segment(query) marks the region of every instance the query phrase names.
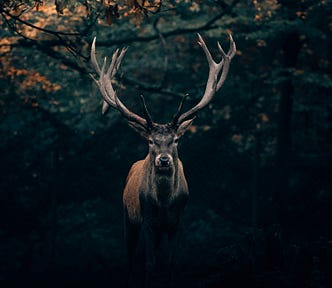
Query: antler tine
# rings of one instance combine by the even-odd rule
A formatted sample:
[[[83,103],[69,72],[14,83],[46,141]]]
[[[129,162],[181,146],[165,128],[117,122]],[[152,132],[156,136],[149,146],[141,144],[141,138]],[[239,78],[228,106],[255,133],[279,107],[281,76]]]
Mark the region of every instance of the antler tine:
[[[207,82],[204,94],[198,104],[186,112],[179,116],[177,121],[177,125],[181,124],[184,121],[189,118],[193,118],[197,112],[201,110],[209,104],[215,94],[222,86],[227,77],[231,60],[235,56],[236,52],[236,46],[234,41],[231,35],[229,33],[230,42],[230,46],[229,50],[226,54],[218,41],[217,43],[218,49],[221,54],[222,58],[220,62],[218,63],[214,61],[208,48],[200,34],[198,34],[198,43],[202,48],[206,56],[207,61],[209,66],[209,73]],[[221,71],[221,75],[219,75]]]
[[[181,114],[183,107],[185,101],[189,95],[187,92],[186,94],[184,94],[179,105],[178,109],[176,113],[173,117],[173,126],[176,126],[178,122],[178,120]]]
[[[96,58],[96,54],[95,47],[96,37],[94,37],[91,50],[91,61],[97,73],[100,74],[101,71],[98,63]],[[93,76],[90,74],[94,80],[95,80]]]
[[[118,70],[122,60],[128,48],[122,48],[121,51],[118,49],[114,52],[112,58],[111,63],[107,72],[107,75],[112,78],[113,78]]]
[[[222,48],[219,42],[217,42],[219,51],[221,52],[223,58],[222,62],[224,61],[223,69],[222,74],[218,82],[216,89],[217,91],[220,89],[227,77],[230,65],[230,63],[233,57],[235,56],[236,52],[236,46],[231,34],[229,34],[230,42],[230,47],[228,53],[226,54]]]
[[[150,129],[154,126],[151,115],[150,114],[147,107],[144,96],[141,93],[140,97],[142,102],[144,113],[145,118],[147,122],[147,125],[149,128]]]
[[[124,48],[120,50],[118,49],[113,53],[111,61],[106,73],[105,72],[106,67],[107,63],[107,59],[105,56],[102,67],[101,69],[99,65],[96,56],[96,50],[95,45],[96,41],[96,37],[95,37],[92,44],[91,51],[91,61],[96,72],[99,76],[98,81],[91,73],[90,75],[97,84],[102,95],[103,99],[102,114],[106,113],[110,106],[119,111],[122,115],[125,118],[129,121],[135,122],[144,128],[148,128],[148,120],[145,119],[134,113],[127,108],[117,96],[116,92],[112,85],[112,80],[117,72],[120,66],[122,60],[128,48]]]
[[[119,49],[116,49],[112,56],[111,62],[107,71],[107,76],[109,77],[113,77],[115,75],[116,71],[117,70],[115,66],[117,66],[114,64],[116,64],[119,52]]]
[[[202,37],[199,33],[197,33],[198,37],[198,43],[202,48],[205,53],[207,60],[209,64],[209,65],[213,65],[214,63],[214,61],[211,55],[211,54],[208,49],[203,38]]]
[[[232,59],[236,54],[236,44],[231,34],[229,32],[230,44],[229,53],[229,57]]]

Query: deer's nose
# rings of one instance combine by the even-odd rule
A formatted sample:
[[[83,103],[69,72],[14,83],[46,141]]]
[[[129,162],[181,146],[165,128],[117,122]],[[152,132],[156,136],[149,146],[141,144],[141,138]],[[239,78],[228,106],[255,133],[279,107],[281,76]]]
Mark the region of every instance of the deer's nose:
[[[168,155],[161,155],[159,159],[161,166],[162,166],[166,167],[170,165],[170,159]]]

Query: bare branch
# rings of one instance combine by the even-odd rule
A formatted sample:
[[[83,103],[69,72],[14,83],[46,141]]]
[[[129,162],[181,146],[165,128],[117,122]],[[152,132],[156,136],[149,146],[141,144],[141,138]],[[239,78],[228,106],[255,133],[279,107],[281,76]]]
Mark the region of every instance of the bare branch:
[[[205,23],[199,26],[187,28],[180,28],[169,31],[164,32],[160,31],[152,35],[137,37],[129,37],[121,39],[115,39],[104,41],[100,41],[99,46],[110,46],[127,45],[134,42],[147,42],[151,41],[156,40],[160,37],[159,33],[165,38],[180,35],[195,33],[203,31],[216,29],[220,28],[220,25],[216,25],[216,22],[226,15],[230,14],[235,6],[239,3],[239,0],[235,0],[221,12],[211,19]]]
[[[82,34],[78,32],[67,32],[55,31],[44,28],[42,28],[33,24],[22,19],[18,16],[16,16],[3,9],[2,10],[0,6],[0,12],[6,15],[12,19],[17,21],[23,24],[39,31],[57,36],[59,35],[68,36],[81,36]]]

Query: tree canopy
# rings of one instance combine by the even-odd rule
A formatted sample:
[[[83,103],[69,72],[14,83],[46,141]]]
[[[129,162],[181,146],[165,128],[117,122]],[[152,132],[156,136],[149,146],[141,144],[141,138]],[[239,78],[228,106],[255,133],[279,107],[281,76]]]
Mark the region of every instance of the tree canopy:
[[[143,94],[155,122],[168,122],[175,112],[183,95],[188,94],[184,109],[194,106],[203,94],[208,72],[205,56],[197,42],[197,33],[201,34],[215,58],[219,60],[217,41],[227,50],[231,33],[237,45],[237,53],[232,62],[227,80],[206,110],[200,112],[189,132],[181,142],[180,153],[188,179],[192,199],[186,220],[188,225],[183,263],[195,263],[195,257],[209,269],[221,272],[223,281],[211,274],[212,287],[227,286],[227,272],[233,281],[237,273],[252,273],[256,281],[267,281],[262,287],[272,287],[265,278],[277,271],[284,273],[282,287],[291,287],[294,282],[305,288],[312,280],[310,274],[316,269],[313,258],[320,261],[319,274],[331,263],[331,231],[327,228],[332,200],[330,177],[332,149],[332,58],[331,54],[332,0],[182,0],[54,0],[2,0],[0,4],[0,175],[0,235],[5,237],[0,242],[0,281],[20,271],[43,271],[45,262],[60,269],[69,261],[73,267],[79,263],[81,271],[87,270],[89,259],[99,274],[110,262],[113,269],[121,259],[121,253],[115,252],[121,245],[121,189],[131,163],[145,156],[148,145],[129,129],[116,111],[110,111],[107,116],[101,117],[101,95],[89,74],[94,72],[90,62],[91,43],[95,36],[99,60],[106,55],[109,60],[116,48],[129,47],[114,84],[121,98],[134,112],[143,113],[138,95]],[[332,281],[327,272],[323,281]],[[76,256],[68,260],[71,249]],[[252,235],[249,246],[246,232]],[[1,265],[4,258],[10,265]],[[310,276],[301,282],[303,274]]]

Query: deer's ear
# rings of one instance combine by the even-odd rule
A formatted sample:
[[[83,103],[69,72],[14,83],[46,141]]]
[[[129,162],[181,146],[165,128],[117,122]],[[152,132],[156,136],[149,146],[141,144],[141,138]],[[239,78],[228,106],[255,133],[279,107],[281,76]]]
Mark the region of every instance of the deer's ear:
[[[177,127],[176,135],[177,133],[178,137],[180,137],[186,132],[194,120],[194,118],[192,119],[187,120],[183,122],[182,122],[178,128]]]
[[[130,121],[128,121],[128,125],[132,128],[138,133],[145,139],[148,139],[149,137],[149,132],[146,128],[141,125],[138,124],[138,123]]]

